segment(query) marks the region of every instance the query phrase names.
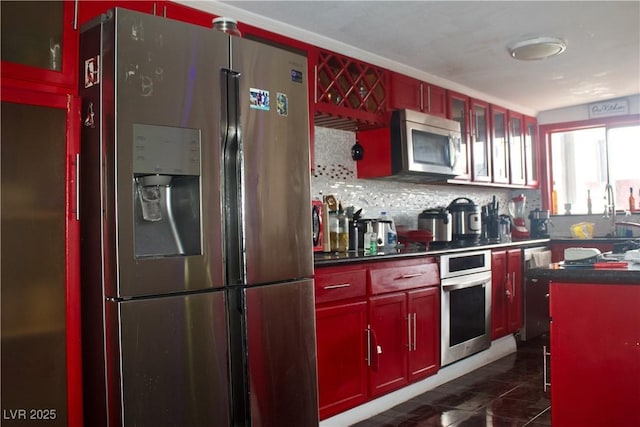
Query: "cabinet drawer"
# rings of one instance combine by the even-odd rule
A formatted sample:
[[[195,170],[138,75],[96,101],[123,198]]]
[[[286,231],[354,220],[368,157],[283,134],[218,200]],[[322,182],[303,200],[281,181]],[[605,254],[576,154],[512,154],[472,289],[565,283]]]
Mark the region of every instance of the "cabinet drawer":
[[[440,283],[438,267],[436,262],[417,265],[396,265],[386,268],[378,268],[369,270],[370,288],[370,293],[374,295],[388,292],[399,291],[415,288],[429,286],[438,286]]]
[[[346,270],[338,269],[316,270],[315,275],[315,289],[316,303],[321,303],[343,299],[361,297],[366,296],[366,269],[350,269]]]

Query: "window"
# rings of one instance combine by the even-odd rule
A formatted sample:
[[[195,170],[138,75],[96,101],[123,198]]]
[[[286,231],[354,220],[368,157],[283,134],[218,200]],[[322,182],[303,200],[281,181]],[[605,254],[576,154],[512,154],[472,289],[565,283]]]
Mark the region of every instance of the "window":
[[[558,213],[588,214],[588,201],[589,194],[592,202],[592,213],[604,213],[607,204],[606,186],[609,182],[614,190],[616,210],[629,210],[629,193],[631,187],[637,204],[640,199],[640,126],[610,127],[599,127],[552,133],[551,142],[552,177],[558,200]]]

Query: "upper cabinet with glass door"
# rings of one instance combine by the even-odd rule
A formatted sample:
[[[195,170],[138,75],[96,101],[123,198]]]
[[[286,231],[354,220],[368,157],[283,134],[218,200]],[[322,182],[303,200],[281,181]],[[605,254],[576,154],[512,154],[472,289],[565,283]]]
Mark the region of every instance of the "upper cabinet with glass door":
[[[507,131],[507,110],[501,107],[492,104],[490,108],[491,114],[491,134],[493,183],[507,184],[510,182],[509,171],[509,151]]]
[[[491,181],[491,153],[489,139],[489,104],[480,100],[470,99],[471,127],[471,136],[470,141],[471,147],[472,169],[473,181],[487,182]]]
[[[526,173],[526,185],[532,187],[537,187],[539,183],[538,148],[538,140],[537,121],[534,117],[524,116],[524,149]]]
[[[458,162],[465,167],[459,168],[464,171],[454,179],[458,180],[469,180],[471,176],[470,153],[470,113],[469,100],[468,96],[451,91],[447,91],[447,96],[448,118],[460,123],[461,135],[461,156]]]
[[[526,179],[525,161],[524,148],[523,123],[523,115],[515,112],[509,111],[507,116],[508,120],[509,138],[509,150],[510,172],[511,184],[520,185],[526,185]]]
[[[4,0],[0,2],[1,20],[1,75],[3,80],[8,79],[25,82],[32,88],[51,91],[58,87],[73,91],[77,90],[77,70],[78,40],[77,2],[71,1],[8,1]]]

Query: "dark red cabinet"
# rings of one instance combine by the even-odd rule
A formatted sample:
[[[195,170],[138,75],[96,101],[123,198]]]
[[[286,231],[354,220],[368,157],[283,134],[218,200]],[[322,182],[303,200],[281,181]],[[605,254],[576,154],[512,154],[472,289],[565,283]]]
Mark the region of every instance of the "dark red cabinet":
[[[510,182],[509,167],[509,147],[507,113],[507,109],[494,105],[490,105],[491,123],[491,143],[492,165],[492,175],[494,183],[507,184]]]
[[[2,57],[1,76],[4,84],[35,90],[60,93],[77,93],[77,67],[79,22],[75,19],[78,3],[71,1],[4,1],[0,3],[2,22]]]
[[[441,117],[446,117],[446,89],[394,72],[390,72],[390,97],[389,106],[390,110],[399,109],[408,109],[425,113]]]
[[[522,266],[522,254],[521,249],[512,249],[508,250],[493,250],[491,262],[492,272],[492,319],[491,323],[492,327],[492,340],[496,339],[518,331],[522,326],[522,308],[523,298],[522,291],[523,287]]]
[[[637,283],[631,284],[570,283],[550,282],[551,343],[550,354],[551,376],[551,403],[552,425],[557,426],[640,426],[640,339],[640,287]]]
[[[369,299],[369,321],[373,338],[372,347],[372,367],[370,371],[370,395],[377,396],[395,390],[409,383],[436,373],[439,368],[439,312],[439,281],[438,268],[434,258],[427,258],[421,263],[399,261],[382,263],[369,269],[369,288],[372,295]]]
[[[524,133],[524,150],[526,174],[526,185],[529,187],[538,187],[539,183],[539,167],[538,160],[539,156],[538,147],[538,131],[537,120],[533,117],[525,116],[523,117]]]
[[[407,296],[403,293],[393,293],[369,298],[369,318],[374,337],[372,348],[375,362],[370,372],[370,392],[372,396],[378,396],[394,390],[408,384],[408,338],[410,334],[410,321],[407,314]]]
[[[80,23],[84,23],[96,17],[110,9],[118,7],[168,18],[206,27],[211,27],[214,16],[209,13],[180,4],[168,1],[158,0],[160,1],[104,0],[91,1],[79,1],[79,11],[78,15]]]
[[[431,287],[430,288],[420,289],[408,292],[408,314],[413,315],[412,324],[412,334],[411,341],[412,349],[410,349],[408,370],[409,380],[414,381],[438,373],[440,353],[439,349],[440,299],[440,287]]]
[[[315,82],[312,99],[312,105],[315,113],[314,118],[316,125],[347,130],[359,130],[384,126],[388,118],[387,110],[387,93],[385,71],[381,68],[335,53],[321,49],[309,48],[309,61],[314,65]]]
[[[366,269],[356,266],[332,267],[316,269],[315,277],[317,356],[320,418],[324,419],[367,401],[368,367],[369,363],[367,341],[370,336],[367,326]]]
[[[469,141],[471,156],[471,172],[472,180],[478,182],[490,182],[492,178],[491,167],[492,168],[490,138],[490,120],[489,103],[474,99],[469,99],[470,135]]]
[[[509,158],[510,162],[510,183],[518,185],[526,185],[526,180],[525,152],[524,147],[524,132],[523,128],[524,118],[522,114],[511,111],[508,111],[507,117],[508,121]]]
[[[469,97],[463,94],[451,91],[447,91],[447,117],[452,120],[456,121],[460,123],[461,135],[461,158],[457,161],[464,165],[463,171],[460,175],[456,177],[456,180],[470,180],[471,176],[470,127],[471,125]]]
[[[28,91],[7,86],[3,80],[1,95],[1,121],[2,135],[1,154],[2,232],[1,236],[2,372],[2,410],[26,410],[25,416],[56,425],[83,426],[79,258],[79,225],[77,199],[80,111],[80,100],[75,96]]]
[[[355,301],[351,302],[330,304],[316,309],[317,356],[320,418],[324,419],[365,402],[367,398],[367,372],[366,355],[367,301]]]

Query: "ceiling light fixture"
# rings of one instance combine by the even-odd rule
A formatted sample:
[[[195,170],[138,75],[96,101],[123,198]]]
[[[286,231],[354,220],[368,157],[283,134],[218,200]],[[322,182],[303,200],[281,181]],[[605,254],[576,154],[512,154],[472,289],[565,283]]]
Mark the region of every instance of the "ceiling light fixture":
[[[518,42],[509,48],[509,51],[512,57],[519,60],[539,60],[555,56],[560,54],[566,50],[566,43],[561,39],[549,37],[538,37]]]

